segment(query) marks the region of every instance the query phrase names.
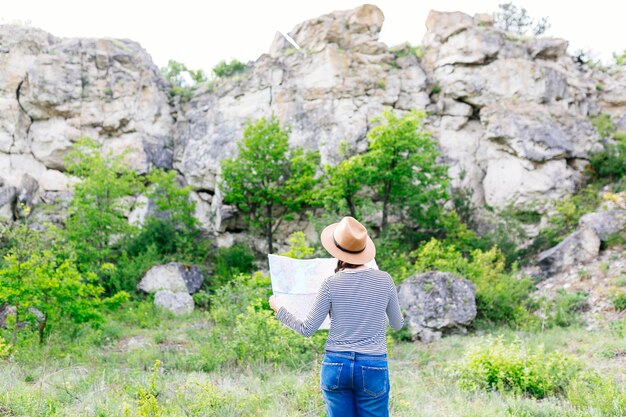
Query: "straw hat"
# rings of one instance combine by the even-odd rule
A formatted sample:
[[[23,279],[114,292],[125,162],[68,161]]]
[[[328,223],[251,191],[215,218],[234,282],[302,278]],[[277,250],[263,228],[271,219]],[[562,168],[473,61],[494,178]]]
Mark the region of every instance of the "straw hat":
[[[340,222],[329,225],[322,231],[320,239],[323,246],[331,255],[338,259],[348,263],[357,265],[364,264],[374,259],[376,252],[374,244],[363,225],[352,217],[344,217]]]

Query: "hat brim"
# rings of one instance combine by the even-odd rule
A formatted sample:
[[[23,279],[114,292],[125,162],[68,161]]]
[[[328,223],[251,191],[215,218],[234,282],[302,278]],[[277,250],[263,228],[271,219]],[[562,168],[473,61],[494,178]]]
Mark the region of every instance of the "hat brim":
[[[369,235],[367,238],[366,247],[362,252],[356,253],[349,253],[337,247],[334,242],[333,233],[339,223],[335,223],[326,227],[322,232],[320,238],[323,247],[334,257],[340,260],[351,264],[358,265],[365,264],[371,261],[375,258],[376,252],[375,246]]]

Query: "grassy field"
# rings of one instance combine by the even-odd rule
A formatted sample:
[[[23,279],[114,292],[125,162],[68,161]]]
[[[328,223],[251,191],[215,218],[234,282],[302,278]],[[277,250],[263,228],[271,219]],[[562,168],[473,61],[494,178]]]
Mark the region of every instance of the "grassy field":
[[[318,384],[320,354],[308,365],[296,367],[269,363],[230,365],[207,372],[202,370],[202,355],[212,355],[203,346],[210,334],[208,315],[199,311],[183,318],[153,311],[147,303],[136,305],[136,311],[125,318],[121,314],[109,316],[98,331],[87,327],[73,335],[53,334],[44,348],[37,346],[34,337],[22,340],[11,356],[0,363],[0,415],[9,416],[324,416],[325,412]],[[621,383],[626,375],[626,343],[624,326],[614,324],[604,329],[558,328],[539,333],[523,333],[502,329],[478,332],[465,336],[451,336],[431,344],[394,342],[390,348],[391,416],[583,416],[620,415],[612,411],[610,404],[598,404],[616,399],[590,399],[572,405],[564,395],[537,400],[522,395],[483,390],[469,391],[461,389],[451,369],[454,363],[462,359],[467,349],[489,334],[501,334],[506,341],[518,337],[524,346],[544,345],[547,351],[557,351],[575,356],[590,369],[595,369],[605,377]]]

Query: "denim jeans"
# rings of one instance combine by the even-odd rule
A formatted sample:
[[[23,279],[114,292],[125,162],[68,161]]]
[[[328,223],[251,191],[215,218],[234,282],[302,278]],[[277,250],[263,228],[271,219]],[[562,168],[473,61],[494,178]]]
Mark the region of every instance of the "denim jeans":
[[[350,417],[355,416],[388,417],[389,385],[387,356],[383,354],[365,354],[354,352],[336,352],[327,350],[321,365],[320,381],[323,397],[326,403],[328,417]]]

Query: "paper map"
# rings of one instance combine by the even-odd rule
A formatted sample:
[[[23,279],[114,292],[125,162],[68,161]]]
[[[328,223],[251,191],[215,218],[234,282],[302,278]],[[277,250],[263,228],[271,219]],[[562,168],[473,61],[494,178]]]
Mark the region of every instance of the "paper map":
[[[338,260],[334,258],[298,259],[269,254],[268,257],[273,294],[277,296],[286,309],[300,320],[305,320],[315,300],[318,291],[324,279],[333,275]],[[331,320],[327,317],[319,329],[329,329]],[[373,268],[377,268],[375,261],[366,264]]]

